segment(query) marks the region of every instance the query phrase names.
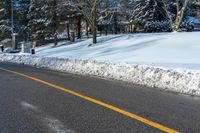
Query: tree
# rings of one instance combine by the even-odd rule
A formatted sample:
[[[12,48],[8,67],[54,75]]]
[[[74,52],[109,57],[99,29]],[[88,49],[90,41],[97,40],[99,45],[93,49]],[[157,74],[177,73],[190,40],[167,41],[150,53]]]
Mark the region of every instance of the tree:
[[[48,7],[49,5],[49,9],[47,10],[51,11],[49,15],[50,15],[49,18],[50,18],[50,22],[49,26],[52,27],[51,33],[54,37],[54,45],[57,46],[58,40],[57,35],[57,31],[59,23],[58,18],[58,7],[57,9],[58,4],[57,0],[49,0]]]
[[[192,6],[195,13],[196,18],[200,20],[200,0],[195,0],[197,1],[193,1]]]
[[[159,0],[133,0],[135,1],[130,1],[129,6],[130,4],[129,8],[133,10],[132,11],[131,22],[139,26],[144,27],[145,24],[151,21],[156,21],[160,22],[166,20],[167,20],[165,8],[164,10],[164,4]]]
[[[77,38],[79,39],[81,38],[81,34],[82,22],[83,16],[74,4],[75,3],[73,3],[69,0],[59,0],[58,3],[58,12],[56,12],[60,15],[58,17],[60,22],[65,22],[67,29],[68,39],[69,40],[71,39],[70,36],[70,29],[73,29],[73,32],[71,34],[74,34],[75,30],[77,32],[76,35],[77,33]]]
[[[57,45],[58,41],[58,36],[59,32],[62,32],[66,29],[63,27],[67,27],[68,37],[69,41],[70,39],[70,27],[72,27],[72,23],[76,23],[71,20],[77,19],[77,25],[79,24],[80,26],[81,22],[80,18],[79,20],[78,17],[80,13],[78,13],[76,7],[68,0],[34,0],[31,5],[29,9],[28,16],[28,28],[30,29],[30,33],[34,33],[30,36],[32,36],[32,40],[34,40],[42,42],[46,40],[51,41],[51,38],[53,38],[55,46]],[[81,28],[78,33],[79,38],[81,33]]]
[[[10,18],[11,14],[11,9],[10,11],[11,7],[11,1],[7,0],[0,0],[0,40],[2,40],[6,38],[10,38],[11,32],[11,22],[10,20],[11,16]]]
[[[118,33],[119,25],[122,20],[120,17],[119,17],[122,12],[120,11],[122,11],[120,7],[120,2],[117,0],[109,1],[111,0],[104,0],[106,1],[101,1],[99,5],[99,15],[100,13],[98,20],[98,24],[101,28],[101,31],[103,27],[106,31],[106,35],[107,34],[107,30],[113,31],[111,32],[115,34],[117,34]]]
[[[97,43],[97,10],[99,2],[99,0],[75,0],[71,1],[71,2],[76,5],[77,9],[83,14],[89,25],[92,31],[93,37],[93,44]]]
[[[28,27],[27,27],[29,32],[30,38],[33,41],[44,41],[45,37],[49,37],[50,35],[50,31],[48,29],[48,25],[50,24],[49,15],[48,4],[48,0],[33,0],[28,12],[27,18],[28,20]]]
[[[174,2],[176,7],[176,14],[174,14],[172,13],[174,12],[170,12],[170,3],[171,2],[162,0],[163,4],[164,4],[164,8],[167,13],[167,16],[169,20],[171,28],[174,30],[172,31],[177,31],[179,30],[181,25],[183,21],[184,15],[187,9],[188,3],[191,1],[189,0],[177,0]],[[175,16],[175,20],[173,16],[173,15]]]
[[[31,1],[29,0],[17,0],[19,1],[15,1],[14,8],[15,6],[14,10],[15,8],[15,16],[16,22],[15,20],[16,26],[16,31],[19,35],[19,39],[20,38],[24,40],[28,39],[27,33],[28,35],[28,28],[27,30],[28,23],[27,14],[28,14]]]

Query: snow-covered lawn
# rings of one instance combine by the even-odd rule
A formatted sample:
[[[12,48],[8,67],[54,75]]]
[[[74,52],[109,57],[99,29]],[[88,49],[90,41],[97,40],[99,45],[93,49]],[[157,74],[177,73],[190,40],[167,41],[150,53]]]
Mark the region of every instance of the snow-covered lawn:
[[[158,66],[178,68],[200,69],[200,32],[193,32],[189,33],[171,33],[149,34],[141,34],[119,35],[113,35],[101,37],[99,39],[99,43],[89,47],[87,46],[90,44],[91,40],[84,41],[71,45],[64,46],[56,48],[51,48],[47,46],[47,48],[42,50],[38,48],[37,56],[53,57],[76,59],[86,59],[119,63],[137,64]]]
[[[52,44],[47,46],[40,47],[36,49],[36,55],[31,56],[19,54],[12,55],[8,54],[0,54],[0,61],[4,61],[24,64],[56,70],[87,75],[91,75],[110,79],[114,79],[152,87],[157,87],[166,90],[187,94],[200,96],[200,32],[192,32],[190,33],[174,33],[140,34],[128,34],[103,36],[98,38],[99,43],[88,47],[92,40],[85,40],[69,45],[67,44],[52,48]]]

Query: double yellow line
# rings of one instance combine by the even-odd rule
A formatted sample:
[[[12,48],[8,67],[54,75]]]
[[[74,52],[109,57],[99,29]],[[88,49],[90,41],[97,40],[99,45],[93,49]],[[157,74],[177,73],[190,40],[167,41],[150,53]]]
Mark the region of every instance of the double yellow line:
[[[1,70],[12,73],[18,75],[22,76],[35,81],[46,85],[62,91],[66,92],[70,94],[86,100],[94,103],[107,108],[114,111],[119,113],[136,120],[148,125],[149,125],[160,130],[164,132],[171,133],[179,133],[179,132],[162,125],[157,123],[144,118],[137,115],[124,110],[119,108],[103,102],[87,96],[85,96],[81,94],[74,91],[72,91],[68,89],[57,85],[43,80],[39,79],[35,77],[31,76],[25,74],[10,70],[2,68],[0,68],[0,70]]]

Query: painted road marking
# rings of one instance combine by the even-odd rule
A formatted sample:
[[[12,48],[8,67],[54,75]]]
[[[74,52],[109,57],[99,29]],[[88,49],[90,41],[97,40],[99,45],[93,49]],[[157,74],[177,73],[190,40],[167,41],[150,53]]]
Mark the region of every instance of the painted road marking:
[[[0,70],[6,71],[14,74],[22,76],[35,81],[46,85],[62,91],[66,92],[70,94],[86,100],[102,106],[119,113],[134,119],[143,123],[151,126],[165,132],[170,133],[179,133],[179,132],[169,128],[160,124],[144,118],[137,115],[124,110],[119,108],[103,102],[87,96],[81,94],[74,91],[72,91],[68,89],[57,85],[43,80],[39,79],[35,77],[31,76],[25,74],[10,70],[2,68],[0,68]]]

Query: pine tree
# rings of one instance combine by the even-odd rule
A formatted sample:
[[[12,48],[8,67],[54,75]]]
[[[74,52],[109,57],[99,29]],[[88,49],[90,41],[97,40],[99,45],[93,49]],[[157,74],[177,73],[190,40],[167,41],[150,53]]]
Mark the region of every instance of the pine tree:
[[[11,34],[11,24],[10,20],[11,16],[10,18],[11,14],[11,9],[10,11],[11,7],[11,4],[9,0],[0,0],[0,40],[2,40],[6,38],[9,38]]]
[[[66,26],[68,31],[68,39],[69,37],[69,30],[70,28],[69,23],[73,17],[74,20],[80,13],[77,12],[77,8],[73,5],[72,5],[70,1],[66,0],[34,0],[31,5],[29,9],[28,16],[28,27],[30,31],[31,35],[31,39],[34,41],[44,41],[46,37],[46,39],[54,38],[55,47],[57,44],[58,40],[57,36],[59,32],[60,26],[64,26],[68,20],[68,26]],[[81,34],[81,30],[78,31],[80,31],[79,33]],[[61,29],[65,29],[65,26],[64,28]]]
[[[33,0],[28,12],[27,18],[28,20],[28,29],[31,41],[41,41],[45,39],[45,37],[49,37],[50,35],[49,31],[48,30],[48,26],[50,22],[48,17],[49,12],[48,8],[48,0]]]
[[[200,0],[197,0],[192,3],[196,17],[196,18],[200,20]]]
[[[133,9],[132,14],[131,20],[132,22],[140,25],[143,26],[148,22],[151,21],[160,21],[167,20],[166,13],[163,7],[164,7],[163,2],[162,4],[161,0],[134,0],[129,3],[131,8]]]
[[[17,26],[16,30],[18,31],[16,31],[19,35],[19,37],[17,37],[21,39],[22,40],[20,41],[28,39],[28,27],[27,29],[28,21],[27,16],[31,2],[30,0],[19,0],[15,2],[15,18],[16,28]]]

